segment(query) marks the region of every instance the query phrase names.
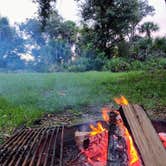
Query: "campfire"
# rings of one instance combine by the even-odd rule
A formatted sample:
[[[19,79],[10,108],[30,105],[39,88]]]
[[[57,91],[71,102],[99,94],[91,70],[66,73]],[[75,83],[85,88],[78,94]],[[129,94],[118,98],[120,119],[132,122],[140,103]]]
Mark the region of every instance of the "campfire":
[[[166,147],[166,134],[160,130],[158,135],[156,132],[142,107],[128,103],[127,99],[123,96],[119,98],[115,98],[115,102],[121,107],[117,110],[109,107],[105,107],[101,109],[103,120],[95,121],[92,123],[81,124],[73,126],[60,126],[47,128],[25,129],[15,134],[2,145],[0,147],[0,165],[5,166],[13,165],[22,166],[165,166],[166,151],[164,147]]]
[[[117,164],[121,165],[136,166],[141,166],[142,164],[137,151],[134,145],[132,138],[124,124],[122,118],[120,114],[117,110],[112,110],[108,108],[103,108],[102,111],[102,116],[107,125],[106,127],[102,126],[102,123],[100,122],[97,123],[96,126],[90,124],[89,128],[90,126],[91,131],[87,132],[76,132],[75,135],[77,144],[81,152],[78,159],[74,161],[76,165],[78,165],[77,161],[81,166],[84,162],[84,165],[99,166],[106,166],[108,162],[109,163],[113,165],[113,163],[118,162]],[[123,96],[120,98],[115,98],[116,103],[122,105],[127,105],[128,103],[127,99]],[[85,142],[89,143],[88,144],[87,147],[83,147]],[[82,163],[79,162],[81,161]]]

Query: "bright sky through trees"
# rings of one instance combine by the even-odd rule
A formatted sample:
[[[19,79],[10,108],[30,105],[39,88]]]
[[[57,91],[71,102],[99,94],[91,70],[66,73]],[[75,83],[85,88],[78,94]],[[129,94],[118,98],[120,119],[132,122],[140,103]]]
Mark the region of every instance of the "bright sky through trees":
[[[25,20],[25,19],[33,16],[37,9],[35,5],[35,4],[32,3],[32,0],[0,0],[0,12],[1,16],[7,16],[12,24],[15,22],[21,22]],[[149,20],[154,22],[158,24],[160,26],[160,30],[157,34],[162,35],[166,34],[166,5],[164,0],[149,0],[150,5],[152,5],[155,7],[156,11],[156,15],[152,18],[153,17],[148,17],[144,19],[145,21]],[[74,0],[57,0],[57,7],[59,11],[59,12],[65,19],[70,20],[68,19],[78,22],[79,18],[79,13],[78,8]]]

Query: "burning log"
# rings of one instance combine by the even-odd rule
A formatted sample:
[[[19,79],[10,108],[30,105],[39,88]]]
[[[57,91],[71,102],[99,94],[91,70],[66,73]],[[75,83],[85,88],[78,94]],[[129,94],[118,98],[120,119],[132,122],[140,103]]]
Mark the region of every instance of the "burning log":
[[[31,129],[25,129],[17,133],[10,138],[2,145],[0,145],[0,165],[5,166],[15,165],[18,166],[25,166],[27,165],[32,166],[47,165],[52,166],[56,165],[61,166],[112,166],[165,166],[164,160],[166,159],[166,153],[164,149],[164,145],[166,148],[166,134],[161,131],[158,136],[144,111],[140,106],[128,104],[127,100],[122,96],[123,102],[117,98],[117,102],[122,105],[118,111],[112,110],[109,108],[103,108],[102,111],[105,122],[101,121],[96,121],[92,124],[89,123],[72,126],[60,126],[47,128]],[[88,129],[88,131],[83,133],[83,129]],[[159,139],[159,136],[162,141],[163,146]],[[90,127],[92,131],[89,131]]]
[[[151,122],[143,109],[143,108],[137,105],[125,104],[123,104],[120,110],[121,115],[123,119],[125,122],[125,124],[128,128],[133,137],[135,143],[142,159],[144,165],[147,166],[151,165],[152,166],[165,166],[166,154],[164,147],[161,142],[158,135],[153,127]]]
[[[81,150],[87,147],[87,145],[90,146],[88,145],[90,132],[82,132],[76,131],[75,134],[75,138],[76,144],[79,150]]]
[[[80,150],[80,153],[77,159],[73,161],[72,160],[72,165],[77,165],[94,166],[106,166],[107,155],[108,139],[108,131],[103,128],[102,129],[102,125],[99,121],[99,123],[97,123],[97,127],[90,125],[90,128],[93,130],[89,132],[80,132],[76,131],[75,136],[77,146]]]
[[[122,135],[121,130],[120,132],[120,127],[117,122],[118,118],[118,116],[117,112],[113,111],[111,111],[110,114],[110,121],[109,136],[108,141],[109,139],[108,148],[107,165],[108,166],[119,166],[121,165],[126,166],[128,165],[128,161],[127,148],[125,139]]]

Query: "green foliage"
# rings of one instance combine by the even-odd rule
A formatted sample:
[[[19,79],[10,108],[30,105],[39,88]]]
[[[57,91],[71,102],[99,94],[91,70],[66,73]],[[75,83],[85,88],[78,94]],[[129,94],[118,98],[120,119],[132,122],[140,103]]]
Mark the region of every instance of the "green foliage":
[[[46,24],[46,22],[48,18],[52,12],[53,10],[54,12],[54,7],[53,9],[54,4],[52,3],[56,3],[56,0],[32,0],[33,2],[38,4],[38,13],[39,19],[41,22],[43,26],[42,26],[43,28],[43,30]]]
[[[153,48],[158,52],[160,53],[158,54],[162,54],[162,52],[166,54],[166,37],[160,37],[162,38],[157,37],[154,41]]]
[[[69,70],[67,71],[74,72],[82,72],[87,71],[88,65],[91,65],[89,63],[89,59],[84,57],[80,57],[80,58],[75,59],[73,63],[72,61],[72,63],[68,65],[67,69]]]
[[[49,65],[59,63],[59,64],[66,63],[71,59],[71,52],[70,48],[71,49],[69,45],[64,41],[60,40],[53,40],[49,41],[42,49],[41,47],[41,61],[45,63],[45,64],[49,66]]]
[[[56,12],[58,11],[53,11],[47,20],[47,25],[45,25],[45,31],[42,31],[41,26],[42,26],[40,22],[36,19],[30,19],[28,20],[24,23],[20,25],[20,29],[25,36],[26,33],[27,37],[26,42],[24,43],[27,48],[27,52],[35,57],[35,61],[30,63],[32,63],[31,67],[35,70],[43,72],[60,71],[64,63],[67,64],[71,59],[72,53],[71,49],[76,39],[77,28],[75,23],[71,21],[64,21],[61,16]],[[33,47],[28,47],[31,46]]]
[[[128,71],[130,67],[130,65],[127,61],[126,59],[122,58],[111,58],[113,59],[106,61],[108,62],[104,65],[103,69],[104,67],[104,70],[108,70],[113,72],[117,72]]]
[[[82,106],[93,105],[101,105],[111,102],[114,96],[124,95],[128,98],[130,102],[135,102],[143,105],[147,108],[156,108],[156,111],[158,106],[165,106],[166,94],[166,71],[158,71],[156,70],[152,72],[133,72],[121,73],[99,72],[73,73],[63,73],[41,74],[4,74],[0,73],[0,128],[1,132],[11,132],[16,127],[21,125],[25,125],[29,126],[33,121],[43,115],[44,112],[61,112],[68,107],[69,107],[75,110],[81,110]]]
[[[138,40],[134,42],[134,46],[131,48],[132,52],[134,52],[135,55],[133,57],[131,54],[131,58],[136,59],[134,60],[139,60],[144,61],[150,56],[153,50],[152,51],[153,44],[153,40],[150,38],[139,38]]]
[[[105,57],[103,53],[99,53],[98,56],[94,57],[76,57],[76,59],[72,61],[72,62],[67,65],[67,70],[71,72],[81,72],[93,70],[101,71],[107,59]]]
[[[22,60],[20,59],[19,54],[24,53],[24,49],[23,40],[18,34],[16,31],[15,27],[10,26],[8,19],[5,17],[0,17],[0,68],[2,68],[15,69],[18,64],[18,68],[20,68],[24,67],[24,64]]]
[[[148,58],[146,61],[132,60],[125,58],[112,58],[112,59],[107,61],[103,68],[104,70],[108,70],[114,72],[131,71],[135,71],[148,70],[152,71],[157,70],[161,70],[166,69],[166,58],[160,58],[162,57],[157,58],[151,57],[152,58]]]
[[[138,60],[134,60],[134,61],[130,63],[130,69],[131,71],[135,71],[144,70],[145,68],[143,62],[142,62]]]
[[[125,0],[127,1],[119,0],[114,1],[106,0],[88,0],[86,1],[78,0],[76,1],[80,1],[81,12],[84,22],[84,27],[85,31],[83,31],[82,41],[85,41],[85,45],[88,43],[93,43],[92,46],[94,50],[97,48],[102,52],[104,52],[107,57],[110,58],[112,54],[110,54],[112,49],[111,48],[113,47],[127,35],[129,36],[129,34],[132,30],[136,28],[135,27],[142,19],[144,17],[149,14],[151,14],[154,10],[152,6],[149,6],[146,0],[139,0],[141,1],[133,0]],[[84,34],[87,33],[87,35]]]
[[[166,69],[166,58],[151,58],[145,62],[145,69],[150,70],[162,69]]]
[[[10,103],[5,99],[2,97],[0,97],[0,133],[3,132],[8,133],[12,133],[14,128],[18,127],[19,126],[25,124],[23,125],[27,126],[31,125],[33,121],[40,117],[43,113],[42,111],[38,109],[38,110],[36,109],[32,106],[27,107],[23,105],[17,106],[15,106]]]
[[[151,21],[147,22],[144,22],[139,28],[139,32],[142,33],[146,33],[146,36],[149,38],[151,38],[151,33],[154,32],[158,31],[159,29],[158,25],[153,23],[154,22],[149,22]]]
[[[118,56],[120,57],[124,57],[128,58],[129,56],[129,43],[127,41],[123,40],[122,41],[118,43]]]

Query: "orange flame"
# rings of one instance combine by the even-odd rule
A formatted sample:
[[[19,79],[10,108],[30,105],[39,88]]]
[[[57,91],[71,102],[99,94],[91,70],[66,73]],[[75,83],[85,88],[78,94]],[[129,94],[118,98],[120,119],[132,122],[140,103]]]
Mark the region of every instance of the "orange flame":
[[[109,122],[109,115],[107,114],[111,111],[107,108],[103,108],[102,111],[102,116],[104,120],[104,121]]]
[[[128,100],[123,96],[119,97],[121,98],[114,98],[114,101],[119,105],[128,105]]]
[[[139,157],[134,145],[132,138],[129,133],[126,127],[125,129],[126,143],[127,143],[129,158],[129,164],[130,166],[135,165],[139,165],[137,166],[141,165],[140,162]]]
[[[101,123],[99,122],[98,121],[97,126],[96,128],[95,126],[91,124],[90,127],[92,130],[90,133],[91,136],[94,136],[101,133],[107,129],[104,129]]]

